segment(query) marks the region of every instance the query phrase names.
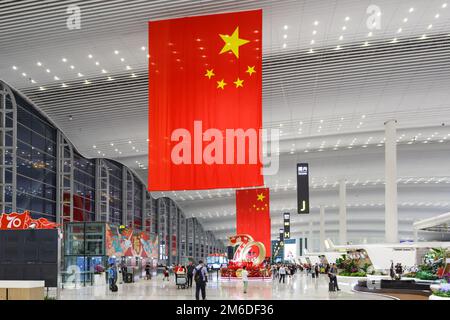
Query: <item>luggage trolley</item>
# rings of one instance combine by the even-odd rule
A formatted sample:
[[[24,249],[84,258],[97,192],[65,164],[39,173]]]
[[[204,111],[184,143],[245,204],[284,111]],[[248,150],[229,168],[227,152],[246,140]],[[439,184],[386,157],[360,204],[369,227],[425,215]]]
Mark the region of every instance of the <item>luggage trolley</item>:
[[[178,289],[183,288],[181,289],[186,289],[187,287],[187,275],[185,273],[181,274],[176,273],[175,276],[175,281]]]

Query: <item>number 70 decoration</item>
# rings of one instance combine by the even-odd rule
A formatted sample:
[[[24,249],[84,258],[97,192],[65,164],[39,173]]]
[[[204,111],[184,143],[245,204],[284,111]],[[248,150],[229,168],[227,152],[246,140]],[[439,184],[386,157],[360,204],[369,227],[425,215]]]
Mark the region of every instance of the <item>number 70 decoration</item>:
[[[23,213],[19,213],[15,212],[9,214],[5,213],[0,214],[0,230],[13,230],[36,229],[54,229],[58,227],[58,224],[48,221],[46,218],[32,219],[29,211],[24,211]]]

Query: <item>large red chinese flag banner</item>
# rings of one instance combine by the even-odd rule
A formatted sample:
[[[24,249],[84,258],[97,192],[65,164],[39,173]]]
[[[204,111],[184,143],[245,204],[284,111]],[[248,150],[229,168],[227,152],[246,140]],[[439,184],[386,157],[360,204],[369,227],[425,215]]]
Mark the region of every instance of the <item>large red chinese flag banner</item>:
[[[254,240],[264,244],[266,251],[266,257],[271,257],[271,228],[269,188],[260,188],[258,189],[236,190],[236,228],[237,230],[236,234],[248,234],[252,236]]]
[[[262,126],[262,81],[261,56],[262,10],[192,17],[149,22],[149,189],[153,191],[247,187],[264,185],[260,155],[260,130]],[[243,141],[235,137],[244,132]]]

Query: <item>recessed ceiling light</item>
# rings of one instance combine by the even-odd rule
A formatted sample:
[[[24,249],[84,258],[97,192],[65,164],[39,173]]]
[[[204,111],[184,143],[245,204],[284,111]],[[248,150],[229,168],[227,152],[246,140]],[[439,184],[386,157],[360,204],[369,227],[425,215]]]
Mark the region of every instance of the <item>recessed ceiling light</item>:
[[[83,74],[82,73],[78,73],[78,77],[83,77]]]
[[[409,13],[411,13],[415,10],[414,9],[412,6],[409,10]]]
[[[35,80],[31,79],[31,83],[35,84],[37,82]]]
[[[71,64],[70,69],[74,70],[72,69],[76,68],[72,65]]]
[[[284,30],[287,30],[288,28],[288,26],[286,25],[284,25]]]
[[[339,38],[339,40],[343,40],[343,36],[341,35]]]
[[[431,24],[429,24],[427,28],[428,29],[430,29],[434,26]]]
[[[424,34],[419,38],[422,39],[426,39],[427,38],[426,34]]]
[[[98,66],[100,63],[97,61],[94,63]]]
[[[68,86],[64,83],[62,83],[62,87],[65,88]]]
[[[84,82],[84,84],[91,84],[91,82],[86,79]]]
[[[397,38],[395,38],[390,42],[393,43],[397,43],[398,42]]]
[[[136,74],[132,73],[131,76],[132,78],[136,78],[137,77]]]
[[[319,23],[319,21],[314,21],[314,25],[317,26]]]
[[[123,58],[120,59],[122,63],[123,62],[126,60]]]
[[[287,46],[287,44],[285,42],[283,45],[283,48],[286,48]]]
[[[42,66],[42,63],[41,62],[37,62],[37,66]]]
[[[312,34],[315,35],[317,34],[317,31],[315,30],[313,30]]]
[[[442,6],[442,8],[446,8],[447,7],[447,3],[444,3]]]
[[[17,67],[16,66],[12,66],[13,71],[14,70],[17,70]]]
[[[92,53],[91,55],[90,53],[88,56],[89,59],[92,59],[93,57]]]
[[[346,26],[343,26],[342,29],[344,31],[347,29]]]
[[[368,35],[368,37],[372,37],[373,33],[374,32],[369,32]]]
[[[55,82],[56,81],[60,80],[59,77],[55,76],[54,77]]]
[[[347,16],[345,19],[345,21],[349,21],[351,19]]]
[[[117,55],[120,53],[118,52],[120,51],[116,50],[113,52]]]
[[[110,146],[114,146],[114,143],[110,143]]]
[[[40,88],[39,86],[39,90],[44,91],[45,89],[45,88],[41,86]]]
[[[131,70],[131,67],[127,65],[126,68],[126,70]]]
[[[314,38],[313,40],[311,40],[310,44],[314,44],[315,42]]]
[[[285,39],[287,39],[287,34],[284,34],[283,37]]]
[[[405,24],[408,20],[408,18],[404,18],[403,21]]]
[[[364,46],[368,46],[369,44],[368,40],[367,42],[366,40],[363,45]]]
[[[336,50],[340,50],[341,48],[340,44],[339,46],[338,44],[335,49]]]
[[[110,81],[115,80],[113,78],[109,76],[107,79],[107,81]]]
[[[102,73],[106,73],[108,72],[104,69],[102,69]]]
[[[435,15],[435,18],[438,19],[440,17],[439,13]]]
[[[147,58],[150,58],[150,54],[147,54]]]
[[[46,72],[49,73],[51,72],[50,69],[46,69]]]
[[[399,28],[397,31],[397,33],[401,33],[402,32],[402,28]]]
[[[309,53],[314,53],[313,49],[311,47],[308,52]]]
[[[26,73],[22,73],[22,76],[26,77],[28,75]]]
[[[143,45],[141,48],[142,51],[145,51],[146,49],[145,45],[144,47]]]

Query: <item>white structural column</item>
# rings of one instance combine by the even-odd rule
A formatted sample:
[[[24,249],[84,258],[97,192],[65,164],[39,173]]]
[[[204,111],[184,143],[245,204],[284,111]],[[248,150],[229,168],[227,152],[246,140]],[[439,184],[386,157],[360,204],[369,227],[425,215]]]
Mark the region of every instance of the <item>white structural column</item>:
[[[397,195],[397,139],[396,128],[397,120],[390,120],[385,123],[385,189],[385,235],[387,243],[394,243],[398,242],[398,218]]]
[[[347,214],[346,205],[347,207],[346,198],[346,180],[342,178],[339,182],[339,237],[340,245],[346,245],[347,243]]]
[[[308,251],[310,252],[314,251],[313,248],[312,243],[313,227],[313,221],[310,217],[309,224],[309,230],[308,247]]]
[[[319,248],[320,252],[322,252],[324,251],[325,233],[325,220],[324,222],[325,214],[325,209],[323,205],[321,205],[320,208],[320,237],[319,235],[320,243]]]

